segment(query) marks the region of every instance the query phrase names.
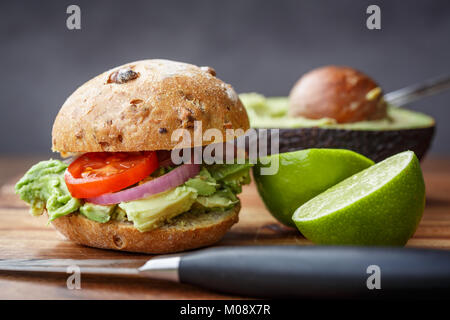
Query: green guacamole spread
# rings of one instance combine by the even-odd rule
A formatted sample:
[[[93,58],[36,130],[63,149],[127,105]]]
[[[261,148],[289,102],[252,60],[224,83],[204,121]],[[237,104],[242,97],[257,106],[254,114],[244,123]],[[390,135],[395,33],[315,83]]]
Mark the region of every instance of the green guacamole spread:
[[[132,222],[139,231],[147,231],[157,227],[166,221],[188,211],[197,211],[206,212],[221,210],[226,210],[234,206],[238,201],[236,194],[241,192],[242,184],[248,184],[250,180],[249,172],[250,164],[211,165],[202,167],[198,175],[178,187],[143,199],[106,206],[89,203],[71,196],[64,181],[64,173],[68,165],[59,160],[50,160],[40,162],[32,167],[19,181],[15,187],[16,193],[20,195],[21,199],[30,204],[30,212],[34,215],[41,215],[46,209],[50,221],[71,213],[81,214],[88,219],[101,223],[105,223],[111,220]]]
[[[66,164],[58,160],[41,161],[32,167],[19,181],[15,187],[16,193],[20,195],[20,198],[31,205],[30,212],[34,215],[41,215],[46,208],[50,221],[78,210],[81,205],[81,200],[71,197],[64,180],[64,171],[68,168]]]

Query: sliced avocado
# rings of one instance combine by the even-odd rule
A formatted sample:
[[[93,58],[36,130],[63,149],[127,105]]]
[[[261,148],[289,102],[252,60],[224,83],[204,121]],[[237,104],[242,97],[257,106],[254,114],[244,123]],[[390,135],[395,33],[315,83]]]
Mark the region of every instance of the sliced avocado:
[[[279,128],[279,153],[311,148],[342,148],[352,150],[362,154],[377,162],[397,153],[408,150],[414,151],[420,160],[423,157],[431,144],[435,128],[435,122],[433,118],[427,115],[417,112],[388,105],[388,115],[386,119],[339,124],[333,119],[326,118],[314,120],[301,117],[289,117],[287,113],[288,97],[265,97],[256,93],[240,94],[241,99],[248,112],[251,126],[255,128]],[[284,108],[279,106],[284,104]],[[279,111],[284,109],[284,113]]]
[[[114,210],[116,206],[114,205],[98,205],[90,203],[85,203],[80,207],[79,212],[86,217],[91,220],[102,223],[105,223],[109,221]]]
[[[133,222],[134,226],[141,232],[150,230],[159,226],[163,222],[180,214],[189,210],[197,197],[197,193],[195,189],[181,185],[180,187],[142,199],[128,202],[122,202],[118,206],[126,212],[128,220]]]
[[[112,212],[111,216],[111,220],[121,221],[122,222],[127,221],[127,217],[126,212],[122,209],[120,207],[116,206],[114,211]]]

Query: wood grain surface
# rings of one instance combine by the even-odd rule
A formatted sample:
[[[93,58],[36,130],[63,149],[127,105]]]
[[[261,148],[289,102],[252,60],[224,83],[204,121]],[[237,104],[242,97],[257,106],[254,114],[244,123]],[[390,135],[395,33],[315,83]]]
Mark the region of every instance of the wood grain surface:
[[[65,240],[57,234],[44,217],[33,217],[29,215],[27,206],[13,192],[13,186],[17,176],[26,170],[34,158],[18,158],[0,158],[0,239],[0,259],[53,258],[90,259],[147,259],[152,256],[125,253],[84,247]],[[128,279],[112,277],[96,277],[82,276],[80,290],[69,290],[66,285],[67,275],[36,275],[5,273],[0,273],[0,299],[217,299],[240,298],[207,291],[186,285],[148,279]],[[427,189],[427,203],[424,216],[414,237],[408,242],[408,246],[446,249],[450,249],[450,158],[429,158],[422,163]],[[274,220],[265,208],[257,193],[254,184],[245,187],[240,197],[242,201],[242,209],[239,223],[235,225],[218,245],[226,246],[235,245],[260,245],[279,244],[312,245],[309,241],[302,237],[296,230],[285,227]]]

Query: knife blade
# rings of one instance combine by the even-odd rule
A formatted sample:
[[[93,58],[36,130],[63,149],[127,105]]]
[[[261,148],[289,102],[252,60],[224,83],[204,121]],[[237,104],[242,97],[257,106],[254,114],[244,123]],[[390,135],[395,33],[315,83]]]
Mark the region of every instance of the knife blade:
[[[54,266],[69,266],[75,264],[79,266],[110,266],[112,267],[118,265],[141,264],[148,260],[144,259],[81,259],[77,260],[73,259],[0,259],[0,266],[4,265],[5,266],[11,265],[12,266]]]
[[[66,272],[66,267],[70,265],[80,266],[81,274],[133,276],[162,279],[190,284],[214,291],[256,297],[278,298],[283,297],[341,297],[406,297],[422,295],[431,296],[448,296],[450,292],[450,251],[425,249],[399,248],[300,246],[245,246],[241,247],[218,247],[175,255],[154,257],[143,264],[143,260],[56,260],[0,260],[0,271],[43,272]],[[368,283],[377,277],[379,288],[374,288]]]

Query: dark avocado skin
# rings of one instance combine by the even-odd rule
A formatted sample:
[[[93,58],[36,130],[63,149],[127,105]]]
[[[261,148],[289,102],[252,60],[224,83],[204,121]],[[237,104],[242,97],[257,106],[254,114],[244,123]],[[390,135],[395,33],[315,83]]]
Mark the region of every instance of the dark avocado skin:
[[[337,148],[348,149],[359,153],[377,162],[381,161],[397,153],[408,150],[414,151],[417,157],[422,160],[430,146],[435,130],[435,126],[423,128],[394,130],[356,130],[340,129],[320,128],[316,127],[310,128],[279,128],[279,152],[281,153],[311,148]]]

